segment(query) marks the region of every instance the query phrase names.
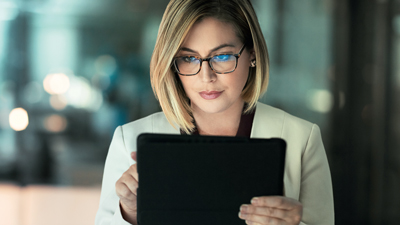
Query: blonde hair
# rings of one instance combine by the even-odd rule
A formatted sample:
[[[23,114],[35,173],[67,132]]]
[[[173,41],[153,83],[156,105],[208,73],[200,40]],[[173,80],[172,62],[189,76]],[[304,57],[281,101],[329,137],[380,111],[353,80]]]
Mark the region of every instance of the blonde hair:
[[[247,106],[245,113],[249,112],[255,107],[258,100],[266,90],[268,85],[269,71],[269,60],[267,48],[258,20],[250,0],[171,0],[168,5],[162,19],[159,29],[156,43],[151,60],[150,67],[150,72],[151,84],[156,97],[158,99],[162,109],[172,126],[176,125],[186,133],[191,133],[195,127],[189,100],[185,92],[178,76],[171,65],[174,58],[184,40],[192,26],[197,22],[207,17],[212,17],[224,22],[231,23],[234,27],[237,35],[246,46],[247,49],[254,49],[256,58],[257,66],[249,69],[249,78],[242,92],[242,97]]]

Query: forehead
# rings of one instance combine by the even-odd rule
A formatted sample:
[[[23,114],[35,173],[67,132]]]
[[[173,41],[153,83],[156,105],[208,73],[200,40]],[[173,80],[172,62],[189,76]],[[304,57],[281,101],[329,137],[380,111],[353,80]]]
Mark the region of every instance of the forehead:
[[[213,17],[209,17],[201,20],[195,23],[189,31],[183,42],[182,47],[186,47],[197,51],[201,53],[201,51],[207,51],[218,46],[222,44],[232,44],[236,46],[242,45],[239,38],[236,33],[235,27],[230,23],[224,22]]]

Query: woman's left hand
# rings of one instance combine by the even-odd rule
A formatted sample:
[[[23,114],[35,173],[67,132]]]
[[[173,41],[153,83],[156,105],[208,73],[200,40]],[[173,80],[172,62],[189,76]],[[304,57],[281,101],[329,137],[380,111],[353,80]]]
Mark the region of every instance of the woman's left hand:
[[[302,204],[298,201],[294,199],[280,196],[268,196],[266,197],[256,197],[251,200],[251,204],[247,205],[242,205],[240,208],[239,217],[247,222],[245,224],[252,225],[267,225],[271,224],[276,225],[297,225],[300,223],[302,216]]]

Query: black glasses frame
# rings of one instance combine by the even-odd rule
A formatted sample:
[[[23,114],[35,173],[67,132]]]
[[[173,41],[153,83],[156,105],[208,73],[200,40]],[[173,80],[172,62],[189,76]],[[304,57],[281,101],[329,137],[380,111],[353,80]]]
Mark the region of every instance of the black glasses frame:
[[[210,60],[214,57],[222,55],[232,55],[230,54],[220,54],[205,58],[204,59],[196,56],[187,56],[189,57],[193,57],[199,60],[200,60],[200,67],[198,71],[196,73],[192,74],[184,74],[180,73],[180,72],[177,65],[176,60],[182,57],[178,57],[174,58],[173,64],[177,73],[182,76],[192,76],[196,75],[200,72],[202,67],[202,63],[205,61],[207,61],[210,67],[215,73],[220,74],[226,74],[231,73],[235,71],[237,67],[239,57],[240,57],[244,49],[245,45],[243,45],[243,46],[237,54],[233,54],[234,57],[235,55],[236,60],[235,64],[235,68],[231,71],[225,72],[224,73],[218,72],[214,69]]]

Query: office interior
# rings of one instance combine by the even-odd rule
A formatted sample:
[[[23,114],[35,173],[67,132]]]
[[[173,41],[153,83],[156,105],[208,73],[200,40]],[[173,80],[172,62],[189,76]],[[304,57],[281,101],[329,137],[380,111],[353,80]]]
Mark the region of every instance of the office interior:
[[[77,224],[93,224],[99,201],[104,162],[114,130],[118,126],[161,110],[151,88],[149,74],[149,65],[160,22],[168,0],[0,0],[0,224],[18,225]],[[320,127],[332,175],[336,224],[398,224],[400,207],[400,92],[400,0],[252,0],[268,47],[270,59],[270,82],[267,92],[259,101],[284,110],[291,114],[316,124]]]

